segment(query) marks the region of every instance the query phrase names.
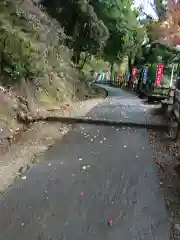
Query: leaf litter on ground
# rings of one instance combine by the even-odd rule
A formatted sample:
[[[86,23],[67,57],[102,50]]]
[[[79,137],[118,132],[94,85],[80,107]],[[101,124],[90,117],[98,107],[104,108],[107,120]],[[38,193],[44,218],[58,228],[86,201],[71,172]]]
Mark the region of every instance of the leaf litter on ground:
[[[171,240],[176,240],[180,239],[180,200],[179,202],[180,196],[180,177],[177,173],[175,169],[177,165],[177,160],[179,159],[180,151],[180,141],[174,142],[172,138],[168,137],[166,133],[149,130],[148,132],[149,136],[149,141],[151,145],[153,152],[153,157],[158,169],[159,184],[164,191],[165,200],[168,211],[169,218],[171,225],[172,232],[171,233]]]

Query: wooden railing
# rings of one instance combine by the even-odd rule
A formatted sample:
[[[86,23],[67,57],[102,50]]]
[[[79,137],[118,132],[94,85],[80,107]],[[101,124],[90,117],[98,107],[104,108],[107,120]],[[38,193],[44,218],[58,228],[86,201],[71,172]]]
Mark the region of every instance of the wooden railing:
[[[175,138],[177,141],[180,137],[180,90],[176,89],[174,93],[173,101],[172,110],[172,116],[175,120],[177,122],[177,126]]]

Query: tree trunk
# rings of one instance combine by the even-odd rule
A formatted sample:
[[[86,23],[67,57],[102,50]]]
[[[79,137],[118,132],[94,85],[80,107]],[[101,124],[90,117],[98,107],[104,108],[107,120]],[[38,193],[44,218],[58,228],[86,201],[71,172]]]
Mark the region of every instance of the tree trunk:
[[[133,64],[132,66],[132,60],[129,56],[128,59],[128,67],[131,75],[132,69]]]
[[[84,66],[87,60],[90,55],[90,54],[87,53],[80,67],[78,68],[83,69]]]
[[[112,76],[114,65],[114,61],[112,64],[111,62],[110,71],[110,72]]]
[[[128,57],[128,66],[130,74],[128,82],[128,87],[131,88],[132,74],[132,61],[130,57]]]
[[[110,68],[110,82],[114,81],[113,80],[113,71],[114,67],[114,63],[115,62],[111,63]]]
[[[73,53],[72,60],[74,64],[78,65],[79,64],[81,52],[77,50],[74,50]]]
[[[137,92],[141,91],[140,90],[141,84],[142,72],[143,72],[141,68],[141,70],[140,75],[138,81],[137,88]]]

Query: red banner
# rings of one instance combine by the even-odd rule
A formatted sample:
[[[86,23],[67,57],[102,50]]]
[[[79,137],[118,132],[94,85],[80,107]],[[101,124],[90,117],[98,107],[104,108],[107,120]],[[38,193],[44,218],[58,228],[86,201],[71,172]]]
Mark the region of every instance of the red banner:
[[[134,66],[134,68],[132,68],[132,76],[134,77],[136,74],[137,70]]]
[[[158,64],[157,67],[156,76],[155,83],[156,85],[160,85],[161,79],[162,81],[163,74],[164,64]]]

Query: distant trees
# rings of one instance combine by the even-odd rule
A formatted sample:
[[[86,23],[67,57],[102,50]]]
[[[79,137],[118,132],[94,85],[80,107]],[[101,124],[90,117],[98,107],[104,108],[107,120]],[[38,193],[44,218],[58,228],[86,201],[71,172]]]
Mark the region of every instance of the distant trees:
[[[73,57],[72,59],[75,64],[79,64],[80,56],[82,52],[96,55],[97,54],[102,56],[105,60],[109,61],[113,68],[114,63],[119,62],[125,56],[129,56],[129,67],[131,67],[140,48],[144,40],[144,30],[137,20],[138,13],[139,14],[137,9],[132,10],[132,0],[57,0],[42,0],[41,2],[46,8],[48,13],[58,20],[64,29],[66,34],[71,37],[71,40],[67,40],[67,45],[73,49]]]
[[[155,1],[159,1],[158,4],[159,8],[163,9],[163,15],[161,12],[162,17],[160,17],[158,21],[154,22],[151,27],[151,33],[153,37],[154,40],[162,44],[168,45],[171,47],[173,47],[177,45],[180,45],[180,2],[178,1],[172,0],[168,0],[166,5],[161,0],[157,0]]]
[[[165,65],[170,64],[175,57],[179,54],[179,50],[175,48],[180,42],[180,31],[179,27],[180,13],[180,3],[172,0],[168,0],[167,2],[160,0],[154,0],[154,4],[153,7],[156,13],[158,18],[154,19],[148,16],[147,15],[145,19],[141,20],[141,24],[143,25],[146,30],[146,34],[145,41],[142,45],[140,50],[136,56],[135,60],[135,64],[140,65],[146,64],[148,63],[152,64],[158,62],[160,56]]]

